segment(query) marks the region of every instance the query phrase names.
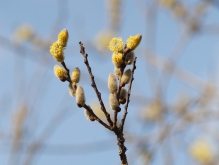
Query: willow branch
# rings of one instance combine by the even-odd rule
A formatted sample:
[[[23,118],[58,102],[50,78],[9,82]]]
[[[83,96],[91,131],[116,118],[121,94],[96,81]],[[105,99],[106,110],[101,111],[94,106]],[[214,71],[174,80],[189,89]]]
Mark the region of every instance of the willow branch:
[[[110,114],[107,112],[101,97],[101,93],[99,92],[95,82],[94,77],[92,73],[91,66],[90,68],[89,63],[87,58],[88,54],[85,51],[85,47],[84,47],[82,42],[79,42],[80,48],[80,53],[83,55],[84,59],[84,63],[86,64],[91,80],[92,84],[91,82],[91,85],[94,89],[95,91],[101,106],[101,109],[104,113],[106,117],[108,122],[109,122],[110,126],[114,125],[113,124],[113,123],[110,117]]]
[[[109,126],[105,123],[99,118],[95,115],[93,111],[89,106],[85,104],[83,107],[87,110],[89,111],[89,113],[93,116],[96,121],[97,121],[106,128],[110,130],[111,130],[110,126]]]

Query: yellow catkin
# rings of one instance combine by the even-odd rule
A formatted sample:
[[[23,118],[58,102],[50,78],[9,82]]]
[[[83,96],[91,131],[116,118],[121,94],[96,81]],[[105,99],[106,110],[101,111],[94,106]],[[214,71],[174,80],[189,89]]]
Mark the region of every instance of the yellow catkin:
[[[162,6],[170,8],[170,7],[174,6],[174,5],[176,2],[176,0],[160,0],[160,3]]]
[[[110,93],[109,99],[109,103],[112,110],[119,111],[117,112],[121,111],[121,108],[119,107],[119,103],[117,99],[116,94],[114,94]]]
[[[126,103],[127,91],[124,87],[123,87],[120,92],[119,103],[124,104]]]
[[[124,86],[124,85],[129,83],[131,79],[131,73],[132,75],[131,70],[132,69],[127,69],[122,76],[121,81],[121,85]]]
[[[59,44],[59,42],[55,41],[57,42],[54,42],[50,48],[50,52],[53,57],[54,57],[57,62],[63,62],[64,60],[64,51],[63,53],[64,47]]]
[[[108,46],[111,51],[115,53],[122,52],[123,50],[123,46],[124,44],[121,38],[112,38],[109,43],[109,46]]]
[[[76,85],[80,80],[80,69],[77,67],[73,70],[71,79],[73,83],[73,85]]]
[[[58,36],[58,40],[59,44],[63,47],[66,47],[67,45],[68,39],[69,37],[67,29],[63,29],[59,34]]]
[[[34,29],[31,25],[27,24],[22,24],[24,25],[19,26],[15,31],[13,36],[15,40],[15,42],[19,43],[23,43],[23,42],[33,39],[35,34]]]
[[[132,51],[128,53],[125,58],[125,64],[127,65],[131,65],[133,63],[135,56],[135,55],[134,51]]]
[[[108,79],[108,86],[110,93],[117,93],[117,81],[115,75],[112,73],[110,73]]]
[[[211,146],[207,140],[201,139],[196,141],[192,144],[191,145],[189,149],[190,150],[190,154],[197,160],[201,162],[203,164],[211,164],[209,163],[213,160],[214,154],[213,150]]]
[[[85,97],[84,91],[82,87],[83,86],[78,86],[76,90],[76,101],[79,107],[81,107],[85,105],[85,100],[86,102]]]
[[[123,54],[121,53],[114,53],[112,56],[112,61],[114,65],[118,68],[120,68],[123,62]]]
[[[129,50],[134,50],[139,44],[142,38],[142,36],[143,35],[139,34],[135,36],[131,36],[126,40],[127,44],[127,48],[131,49]]]
[[[59,66],[60,65],[55,65],[54,68],[54,72],[55,76],[61,80],[62,81],[66,81],[68,77],[67,74],[66,70]]]
[[[87,119],[91,121],[95,121],[95,119],[93,115],[86,109],[84,109],[84,114]],[[88,107],[90,107],[89,105]]]

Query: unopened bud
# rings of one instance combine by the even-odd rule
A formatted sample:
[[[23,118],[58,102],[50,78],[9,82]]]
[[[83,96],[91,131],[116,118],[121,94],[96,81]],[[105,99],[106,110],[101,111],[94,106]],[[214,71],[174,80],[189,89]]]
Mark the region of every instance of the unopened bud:
[[[119,103],[117,99],[116,94],[114,94],[110,93],[109,100],[109,102],[111,109],[119,112],[121,111],[121,108],[119,107]]]
[[[64,29],[59,33],[58,37],[58,41],[61,46],[66,47],[68,40],[68,33],[67,29]]]
[[[93,115],[86,109],[84,109],[84,113],[85,117],[91,121],[95,121],[95,119]],[[89,108],[91,107],[89,106],[88,106]]]
[[[120,68],[123,62],[123,54],[121,53],[114,53],[112,56],[112,61],[114,65],[118,68]]]
[[[110,73],[108,79],[108,87],[110,91],[110,93],[117,93],[117,81],[115,75],[112,73]]]
[[[76,88],[78,87],[74,88],[71,86],[73,85],[69,83],[68,89],[69,93],[72,97],[75,97],[76,95]]]
[[[124,104],[126,103],[127,91],[123,86],[120,92],[119,103]]]
[[[73,70],[71,79],[74,85],[78,83],[80,80],[80,69],[77,67]]]
[[[76,90],[76,101],[78,106],[80,107],[84,106],[85,102],[85,96],[84,91],[82,87],[83,86],[78,86]]]
[[[139,34],[135,36],[131,36],[126,40],[127,44],[127,48],[131,49],[129,50],[134,50],[139,44],[142,38],[142,36],[143,35]]]
[[[121,81],[121,85],[124,86],[124,85],[129,83],[131,79],[131,73],[132,75],[131,69],[127,69],[129,70],[126,70],[122,76]]]
[[[127,65],[131,65],[133,62],[135,57],[135,53],[132,51],[128,53],[125,58],[125,64]]]
[[[57,62],[63,62],[64,60],[64,51],[63,53],[64,47],[59,44],[59,42],[54,42],[50,48],[50,52],[53,57],[54,57]]]
[[[60,80],[64,82],[65,81],[66,81],[68,77],[67,74],[66,70],[59,66],[60,65],[55,65],[54,68],[54,73],[56,77],[60,79]]]
[[[114,67],[114,72],[118,79],[122,78],[121,77],[121,73],[122,75],[120,68]]]

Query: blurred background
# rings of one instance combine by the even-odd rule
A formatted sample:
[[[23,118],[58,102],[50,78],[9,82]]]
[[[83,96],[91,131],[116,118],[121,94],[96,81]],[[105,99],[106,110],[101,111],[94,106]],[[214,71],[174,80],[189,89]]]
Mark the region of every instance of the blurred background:
[[[0,165],[44,165],[101,164],[120,165],[120,160],[118,154],[117,140],[114,134],[103,127],[97,122],[91,122],[85,118],[83,109],[78,108],[74,98],[69,95],[67,82],[61,82],[54,76],[53,67],[57,64],[49,52],[50,46],[57,38],[58,33],[64,28],[68,29],[69,35],[68,45],[65,51],[65,61],[68,68],[72,71],[75,67],[79,67],[82,73],[80,83],[84,88],[87,102],[101,119],[106,121],[100,110],[100,106],[94,91],[85,65],[84,65],[78,42],[82,41],[88,54],[88,58],[98,87],[102,95],[105,105],[111,114],[108,101],[109,93],[107,86],[108,75],[113,72],[114,67],[111,60],[111,53],[108,48],[108,43],[112,37],[122,37],[124,43],[130,35],[142,34],[143,38],[141,43],[135,51],[137,61],[127,119],[125,125],[125,134],[128,160],[130,165],[182,165],[187,164],[214,165],[219,164],[219,121],[219,64],[219,0],[103,0],[87,1],[65,0],[10,0],[6,1],[0,0],[0,85]],[[119,117],[123,116],[121,111]]]

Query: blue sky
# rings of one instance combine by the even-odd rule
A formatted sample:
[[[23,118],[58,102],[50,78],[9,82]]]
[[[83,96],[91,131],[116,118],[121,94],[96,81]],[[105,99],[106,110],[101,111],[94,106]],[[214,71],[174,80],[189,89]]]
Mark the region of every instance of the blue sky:
[[[67,83],[60,82],[53,74],[53,66],[57,64],[48,51],[36,50],[34,55],[29,49],[35,49],[28,42],[22,46],[28,50],[20,53],[16,48],[1,46],[5,44],[0,40],[0,64],[1,68],[0,73],[0,79],[1,85],[0,92],[2,100],[6,100],[3,106],[7,111],[0,110],[0,132],[5,136],[1,139],[0,156],[0,164],[4,165],[9,164],[10,148],[11,135],[12,121],[13,114],[24,101],[30,109],[30,119],[27,119],[27,125],[25,130],[24,145],[21,152],[24,152],[27,144],[37,139],[45,129],[50,120],[59,112],[61,108],[66,108],[64,115],[64,119],[55,127],[55,131],[48,132],[49,137],[45,142],[49,147],[42,148],[34,159],[33,164],[38,164],[42,165],[51,164],[57,165],[62,164],[68,165],[73,164],[119,164],[119,159],[115,136],[96,122],[91,123],[84,117],[83,110],[76,106],[75,99],[69,96],[67,88]],[[39,0],[10,0],[6,1],[0,0],[0,35],[12,41],[13,34],[16,28],[23,24],[28,24],[34,27],[36,34],[43,39],[52,38],[52,42],[56,40],[57,35],[62,29],[67,28],[70,36],[67,49],[65,50],[66,64],[72,71],[75,67],[79,67],[82,71],[82,76],[80,84],[84,87],[87,101],[89,104],[97,100],[94,92],[90,85],[90,81],[82,57],[79,52],[79,41],[83,41],[89,56],[89,61],[103,97],[104,102],[108,105],[108,96],[107,81],[109,73],[113,71],[110,53],[104,56],[99,55],[92,47],[85,45],[92,43],[95,37],[100,31],[109,27],[108,16],[106,9],[106,1],[99,0],[91,1],[73,1],[67,0],[59,1],[49,0],[45,1]],[[122,37],[124,41],[131,35],[142,34],[143,38],[140,47],[135,51],[138,58],[134,84],[132,90],[136,93],[148,98],[154,97],[153,89],[150,88],[149,81],[150,77],[144,76],[148,68],[145,62],[143,50],[148,46],[145,37],[148,26],[145,16],[145,9],[146,2],[140,0],[136,1],[128,0],[123,2],[121,21],[121,26],[117,33],[117,37]],[[195,34],[186,45],[181,58],[177,62],[179,66],[192,73],[201,79],[205,81],[210,78],[213,82],[218,82],[218,65],[219,41],[218,34],[203,32],[204,33]],[[181,23],[165,9],[159,8],[156,23],[155,54],[164,58],[168,56],[183,30]],[[175,78],[171,78],[170,84],[168,89],[164,95],[165,101],[170,102],[176,98],[180,91],[184,91],[196,96],[198,92],[186,84]],[[127,131],[134,134],[140,130],[139,113],[141,106],[131,100],[126,125]],[[215,7],[211,7],[203,22],[207,25],[219,25],[219,10]],[[126,143],[128,156],[132,157],[136,151],[131,143]],[[67,149],[67,153],[61,150],[57,153],[56,145],[64,145]],[[37,65],[42,56],[47,56],[47,61],[42,61],[43,65]],[[26,154],[21,154],[21,158],[17,160],[21,165],[25,159]],[[85,143],[87,146],[85,154],[81,154],[81,149]],[[138,157],[132,164],[142,164]],[[162,81],[162,77],[158,77],[156,84]],[[156,159],[153,164],[159,164],[160,159]],[[63,17],[58,19],[57,18],[59,11]],[[60,21],[55,28],[54,27],[56,20]],[[190,5],[197,1],[189,1]],[[81,145],[78,150],[77,144]],[[104,80],[105,84],[101,82]]]

